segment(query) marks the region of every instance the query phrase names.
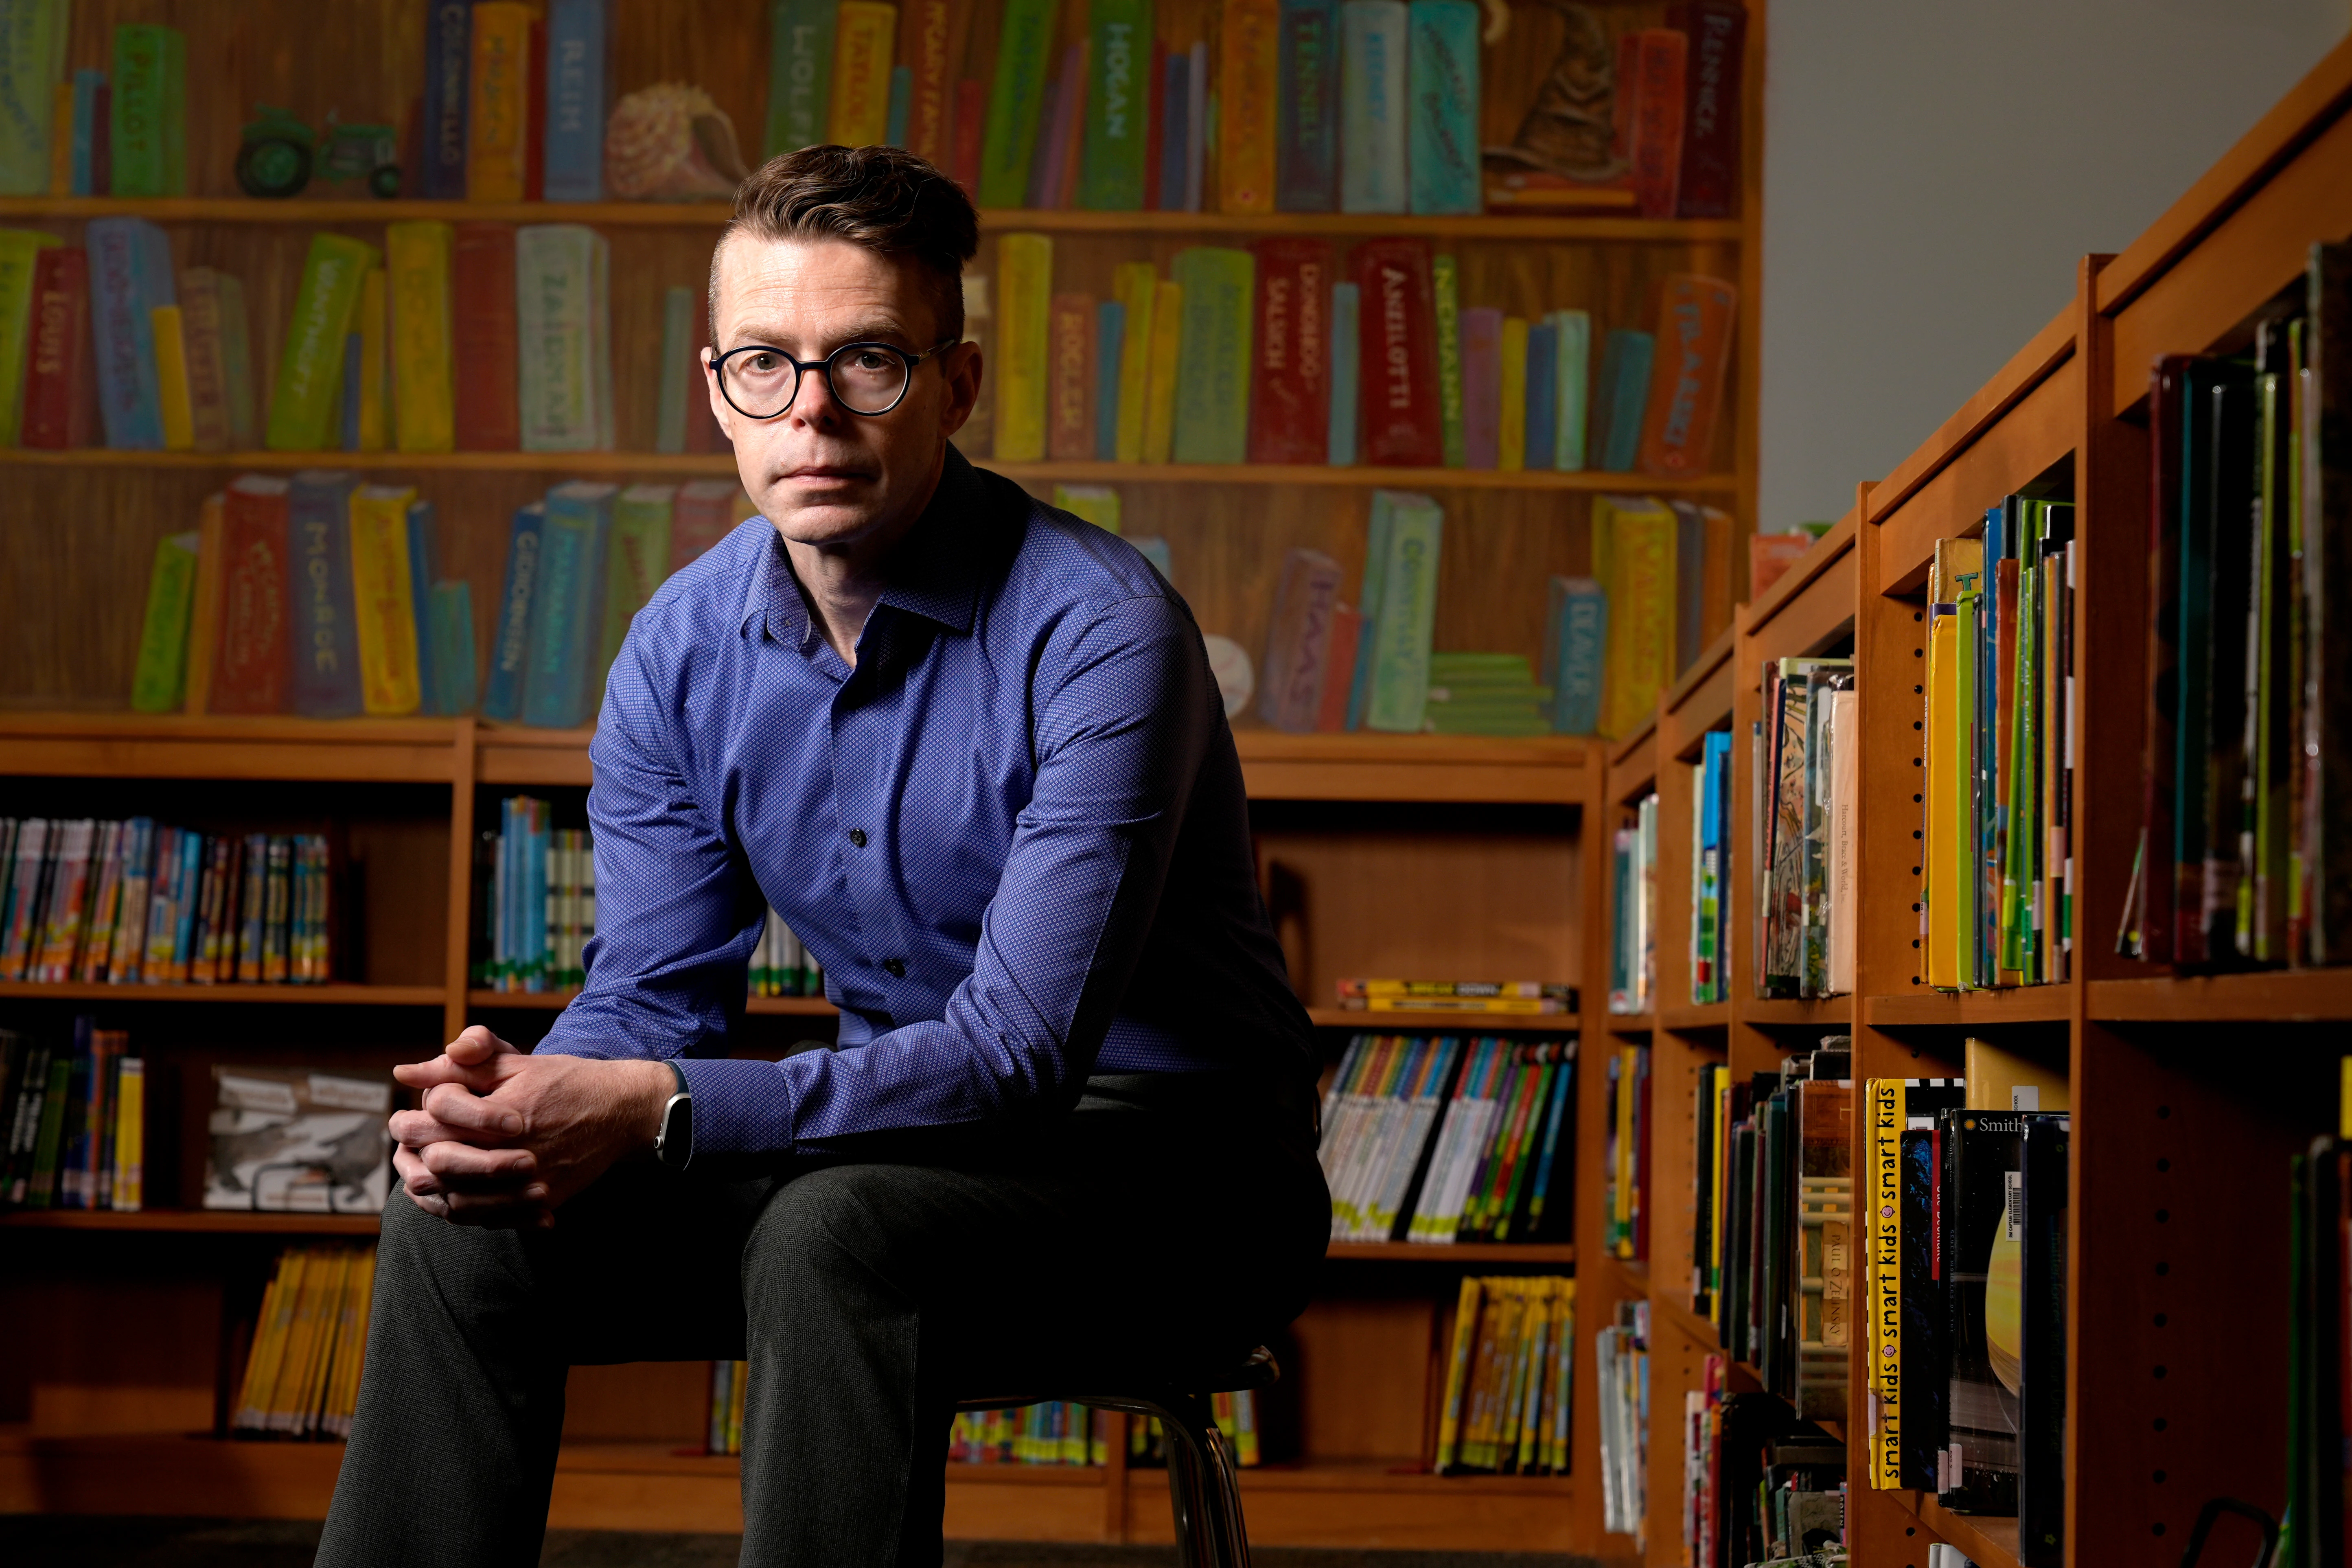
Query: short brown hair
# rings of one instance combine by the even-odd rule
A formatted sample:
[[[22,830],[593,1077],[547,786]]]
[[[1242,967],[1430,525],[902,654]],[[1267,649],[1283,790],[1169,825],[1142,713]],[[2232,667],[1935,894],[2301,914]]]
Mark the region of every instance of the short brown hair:
[[[839,239],[916,265],[926,278],[940,325],[939,339],[961,338],[964,328],[961,268],[978,251],[979,216],[964,191],[928,161],[900,148],[878,145],[855,149],[826,143],[772,157],[737,187],[733,216],[714,249],[708,302],[710,337],[716,346],[716,299],[719,257],[738,234],[762,240]]]

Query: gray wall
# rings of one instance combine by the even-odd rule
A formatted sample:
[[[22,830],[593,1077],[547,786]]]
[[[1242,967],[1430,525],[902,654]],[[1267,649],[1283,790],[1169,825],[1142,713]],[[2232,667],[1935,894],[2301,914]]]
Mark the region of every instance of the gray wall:
[[[1843,515],[1859,480],[1879,478],[1916,447],[2070,299],[2080,254],[2118,250],[2157,217],[2345,33],[2347,0],[1769,0],[1766,104],[1759,528]]]

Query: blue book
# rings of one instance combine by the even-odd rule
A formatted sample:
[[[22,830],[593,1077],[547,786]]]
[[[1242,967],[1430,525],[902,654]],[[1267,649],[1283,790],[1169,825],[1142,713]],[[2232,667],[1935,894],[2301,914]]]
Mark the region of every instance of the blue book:
[[[572,728],[590,722],[602,691],[591,691],[591,671],[601,668],[604,568],[617,485],[574,480],[553,488],[547,494],[538,585],[530,616],[522,721],[537,727]]]
[[[89,258],[92,331],[101,416],[108,447],[118,449],[160,449],[163,445],[159,384],[151,310],[177,302],[168,240],[161,227],[139,217],[109,217],[90,221],[85,231]]]
[[[1159,184],[1158,210],[1170,212],[1185,210],[1188,157],[1186,147],[1190,100],[1190,55],[1171,50],[1166,59],[1162,108],[1162,141]]]
[[[1402,214],[1408,207],[1407,160],[1409,11],[1402,0],[1346,0],[1341,8],[1340,209],[1351,213]]]
[[[357,332],[347,333],[342,362],[342,374],[338,420],[341,448],[348,453],[362,450],[361,411],[363,395],[362,378],[363,353],[362,335]]]
[[[179,868],[176,881],[178,902],[173,952],[173,968],[192,958],[199,901],[200,877],[205,861],[205,835],[190,830],[181,830],[179,839]]]
[[[436,710],[446,716],[458,716],[473,711],[477,703],[477,679],[475,630],[469,584],[465,578],[434,583],[431,590],[428,617],[431,645],[434,649],[433,669],[437,687],[435,698]]]
[[[480,704],[486,718],[510,722],[521,720],[526,691],[530,623],[539,581],[545,514],[544,502],[533,501],[517,510],[511,521],[509,546],[491,645],[487,689]]]
[[[890,78],[889,95],[887,115],[886,145],[904,147],[910,111],[913,74],[911,65],[898,65],[893,68]]]
[[[1475,0],[1412,0],[1410,9],[1409,110],[1407,155],[1410,210],[1415,214],[1475,215],[1483,209],[1478,120],[1480,106],[1480,10]]]
[[[1337,209],[1339,199],[1339,36],[1337,0],[1283,0],[1279,19],[1276,167],[1276,206],[1281,211],[1326,212]]]
[[[1548,321],[1530,324],[1528,334],[1526,396],[1525,465],[1531,471],[1553,469],[1557,432],[1557,328]]]
[[[289,493],[289,564],[293,604],[289,639],[290,651],[289,708],[296,713],[315,719],[355,716],[362,710],[350,543],[350,499],[358,480],[347,471],[307,470],[293,476]]]
[[[547,14],[546,109],[543,194],[548,202],[597,202],[603,199],[603,151],[610,76],[606,0],[552,0]]]
[[[438,577],[436,507],[432,500],[413,500],[406,512],[406,521],[412,606],[419,663],[420,715],[441,715],[450,711],[440,705],[440,685],[436,667],[437,651],[432,636],[431,592]]]
[[[1360,288],[1353,282],[1334,284],[1329,325],[1331,391],[1328,436],[1328,460],[1330,466],[1351,466],[1356,462],[1360,382]]]
[[[1125,332],[1125,303],[1112,299],[1097,303],[1096,445],[1096,458],[1099,460],[1116,460],[1120,374]]]
[[[1556,733],[1588,736],[1598,731],[1602,664],[1605,649],[1608,608],[1605,592],[1595,579],[1554,576],[1550,581],[1543,677],[1554,689],[1552,723]]]
[[[74,73],[71,139],[71,195],[81,197],[95,195],[96,152],[99,144],[100,103],[107,86],[107,74],[102,70],[84,67]]]
[[[1647,331],[1612,328],[1605,336],[1598,393],[1591,414],[1591,447],[1598,468],[1608,472],[1632,472],[1637,461],[1654,353],[1654,337]]]
[[[425,199],[461,200],[466,197],[472,41],[472,0],[429,0],[425,25],[424,94],[422,103],[419,163],[415,195]]]

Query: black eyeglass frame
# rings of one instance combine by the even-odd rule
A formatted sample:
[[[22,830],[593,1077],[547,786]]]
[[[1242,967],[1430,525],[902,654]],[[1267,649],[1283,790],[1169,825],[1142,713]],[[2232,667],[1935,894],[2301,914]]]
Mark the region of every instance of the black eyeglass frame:
[[[963,341],[961,337],[943,338],[930,349],[918,354],[881,341],[858,341],[842,344],[823,359],[802,362],[775,345],[752,343],[711,355],[707,362],[729,406],[748,418],[762,422],[783,416],[796,402],[799,391],[808,371],[822,370],[835,402],[845,411],[865,417],[881,417],[894,411],[904,400],[919,366]],[[887,407],[871,411],[856,408],[843,399],[834,378],[834,364],[843,355],[857,350],[879,350],[899,358],[905,368],[905,377],[898,395]],[[753,352],[773,353],[795,369],[794,387],[782,407],[764,416],[744,408],[729,395],[724,371],[725,363],[738,355]]]

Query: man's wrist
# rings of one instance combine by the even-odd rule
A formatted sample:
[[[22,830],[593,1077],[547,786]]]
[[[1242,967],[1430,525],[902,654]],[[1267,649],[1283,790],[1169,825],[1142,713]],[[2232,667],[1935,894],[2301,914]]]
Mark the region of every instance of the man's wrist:
[[[630,1107],[627,1121],[632,1135],[632,1152],[654,1152],[667,1101],[678,1091],[679,1076],[667,1061],[639,1061],[626,1064],[636,1072],[637,1080],[627,1101]]]

